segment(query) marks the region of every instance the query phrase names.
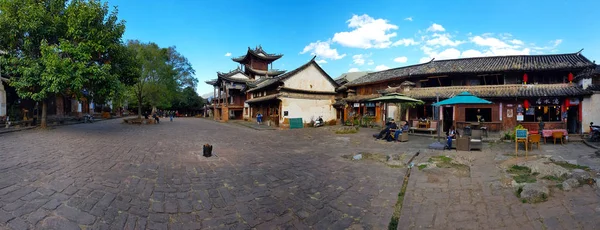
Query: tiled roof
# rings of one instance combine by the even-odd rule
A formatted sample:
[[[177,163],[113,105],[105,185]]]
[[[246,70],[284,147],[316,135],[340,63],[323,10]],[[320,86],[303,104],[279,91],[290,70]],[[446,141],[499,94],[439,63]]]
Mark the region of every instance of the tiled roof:
[[[600,85],[592,85],[588,86],[587,90],[592,91],[600,91]]]
[[[241,74],[247,77],[247,76],[239,67],[226,73],[221,72],[217,72],[217,74],[218,78],[222,78],[227,80],[230,81],[235,82],[244,83],[248,81],[248,79],[235,78],[231,77],[237,74]]]
[[[266,101],[278,99],[277,98],[282,95],[278,94],[273,94],[271,95],[255,98],[253,98],[245,101],[245,103],[254,103]]]
[[[212,85],[217,84],[215,83],[219,80],[217,79],[212,79],[204,82],[207,84]]]
[[[371,94],[369,95],[360,95],[348,96],[348,97],[343,99],[344,101],[349,102],[360,102],[376,98],[382,96],[381,94]]]
[[[341,74],[341,75],[333,80],[337,81],[335,82],[341,85],[359,78],[371,72],[372,71],[362,71],[360,72],[350,72]]]
[[[255,84],[255,88],[250,89],[248,92],[249,92],[261,89],[282,81],[290,77],[303,70],[309,66],[314,63],[317,68],[336,86],[337,86],[337,84],[315,61],[316,56],[314,56],[310,61],[299,67],[298,68],[278,76],[277,77],[269,78],[259,83]]]
[[[354,86],[381,82],[406,78],[413,76],[426,76],[447,74],[460,73],[486,73],[512,71],[539,71],[546,70],[575,69],[592,68],[596,65],[578,52],[569,54],[535,55],[498,56],[456,59],[433,61],[421,64],[408,66],[370,73],[347,84],[349,86]]]
[[[246,59],[248,55],[250,55],[257,58],[270,61],[274,61],[282,57],[284,55],[280,54],[272,54],[265,52],[260,45],[254,49],[251,49],[249,46],[248,49],[247,54],[239,57],[233,58],[232,59],[233,61],[238,62],[242,62]]]
[[[476,96],[484,98],[495,98],[518,97],[525,97],[574,96],[590,95],[592,92],[589,90],[585,90],[577,86],[569,84],[547,84],[531,85],[512,84],[508,85],[495,85],[473,86],[462,86],[440,87],[413,88],[408,91],[403,91],[399,87],[386,89],[384,93],[399,92],[417,99],[436,99],[436,93],[439,93],[440,99],[444,99],[452,97],[462,92],[466,91]]]

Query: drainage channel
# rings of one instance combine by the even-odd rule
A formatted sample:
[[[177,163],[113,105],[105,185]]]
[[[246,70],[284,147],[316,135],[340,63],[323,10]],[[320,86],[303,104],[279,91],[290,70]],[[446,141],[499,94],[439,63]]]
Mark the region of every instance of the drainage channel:
[[[388,230],[396,230],[398,227],[398,222],[401,215],[401,211],[404,199],[405,194],[407,187],[411,171],[413,167],[410,166],[415,157],[416,157],[420,154],[420,150],[408,161],[407,165],[409,165],[409,166],[404,177],[403,182],[400,193],[398,194],[398,198],[396,203],[395,206],[394,211],[389,224],[388,226]]]

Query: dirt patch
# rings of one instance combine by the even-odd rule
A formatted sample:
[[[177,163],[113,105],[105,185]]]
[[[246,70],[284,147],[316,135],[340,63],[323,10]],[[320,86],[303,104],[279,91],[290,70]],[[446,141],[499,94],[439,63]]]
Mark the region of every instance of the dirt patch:
[[[448,171],[452,174],[459,177],[469,177],[470,175],[470,168],[468,165],[462,164],[447,156],[433,156],[427,161],[430,163],[435,164],[438,168],[447,170]]]
[[[353,155],[343,155],[342,158],[350,160],[361,161],[365,160],[370,161],[374,161],[378,162],[383,163],[389,167],[396,168],[405,168],[405,162],[407,158],[407,154],[389,154],[387,155],[379,153],[375,153],[361,152],[361,153]],[[355,159],[354,157],[358,155],[360,155],[359,159]]]
[[[537,175],[536,173],[532,173],[531,169],[527,167],[523,166],[513,165],[506,171],[512,176],[516,183],[535,183],[537,180],[535,176]]]
[[[577,165],[566,162],[558,161],[550,161],[553,163],[566,169],[571,170],[576,169],[580,169],[588,171],[590,170],[590,168],[586,166]]]

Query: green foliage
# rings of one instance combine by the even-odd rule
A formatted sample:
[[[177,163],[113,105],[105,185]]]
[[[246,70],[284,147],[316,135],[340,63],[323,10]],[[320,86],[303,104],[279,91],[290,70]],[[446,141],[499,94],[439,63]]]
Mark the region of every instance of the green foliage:
[[[506,171],[511,174],[512,174],[514,180],[518,183],[532,183],[536,182],[536,177],[537,173],[531,173],[531,169],[527,167],[523,166],[513,165]]]
[[[527,167],[523,166],[513,165],[507,170],[508,173],[515,174],[527,174],[531,173],[531,169]]]
[[[109,98],[120,80],[127,82],[129,78],[135,75],[135,64],[127,61],[127,54],[121,54],[122,48],[121,37],[125,29],[124,22],[117,19],[117,10],[109,11],[108,3],[94,0],[83,1],[49,0],[38,1],[30,0],[19,1],[13,0],[0,1],[0,48],[7,51],[5,67],[2,74],[8,76],[10,85],[15,88],[19,97],[32,99],[36,101],[43,101],[42,124],[45,125],[45,99],[50,96],[61,94],[81,98],[84,90],[90,93],[86,97],[103,101]]]
[[[562,167],[566,169],[572,170],[575,169],[580,169],[588,171],[590,170],[590,168],[586,166],[579,165],[573,164],[566,162],[553,161],[553,163]]]
[[[197,79],[192,75],[196,74],[188,60],[176,51],[175,47],[163,48],[154,43],[142,43],[135,40],[128,42],[128,47],[134,53],[141,70],[140,75],[131,89],[132,93],[130,95],[136,103],[132,103],[133,106],[137,106],[140,114],[141,112],[141,107],[148,107],[164,109],[177,109],[200,108],[203,104],[202,98],[198,96],[194,89],[197,83]]]
[[[419,165],[418,168],[420,170],[422,170],[426,168],[428,166],[424,164],[421,165]]]
[[[556,182],[561,183],[567,179],[567,176],[565,175],[560,176],[562,177],[551,176],[553,175],[550,175],[542,177],[542,179],[548,180]]]

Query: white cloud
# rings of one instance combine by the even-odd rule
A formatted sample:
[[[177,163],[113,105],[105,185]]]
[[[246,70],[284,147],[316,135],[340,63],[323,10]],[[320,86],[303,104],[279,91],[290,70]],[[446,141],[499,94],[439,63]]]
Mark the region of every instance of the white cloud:
[[[509,42],[515,45],[524,45],[523,41],[516,39],[514,39]]]
[[[413,18],[412,17],[408,17],[403,20],[409,21],[413,21]]]
[[[530,48],[520,48],[520,45],[525,43],[521,41],[516,39],[508,41],[508,43],[499,39],[493,37],[489,34],[483,34],[485,35],[472,37],[470,40],[475,44],[480,46],[488,48],[482,54],[482,56],[494,56],[517,55],[528,55],[532,52]],[[511,45],[507,43],[515,44],[516,45]]]
[[[374,61],[372,60],[368,60],[370,61],[366,64],[370,65],[374,65]]]
[[[323,59],[315,61],[319,64],[323,64],[327,63],[327,61]]]
[[[434,58],[428,57],[422,57],[419,61],[419,63],[425,63],[430,61]]]
[[[438,31],[442,32],[445,31],[445,28],[441,25],[434,23],[425,31],[430,32],[434,32]]]
[[[359,65],[364,65],[365,61],[364,57],[363,56],[365,55],[361,54],[356,54],[358,55],[353,55],[353,63]]]
[[[407,39],[401,39],[393,43],[392,46],[398,46],[405,45],[403,46],[415,45],[420,44],[414,40],[415,39],[409,38]]]
[[[461,55],[461,57],[467,58],[472,57],[476,57],[483,56],[482,52],[481,52],[477,50],[470,49],[470,50],[463,51]]]
[[[349,68],[348,72],[358,72],[359,70],[359,69],[355,67],[350,69]]]
[[[375,69],[376,71],[380,71],[389,69],[389,67],[384,65],[379,65],[375,67]]]
[[[388,21],[384,19],[375,19],[365,14],[361,16],[355,15],[347,21],[348,27],[353,29],[352,31],[335,33],[332,41],[347,47],[360,48],[366,49],[373,48],[387,48],[393,43],[389,40],[398,35],[394,32],[389,32],[392,30],[397,30],[398,26],[388,23]]]
[[[229,52],[228,52],[224,55],[227,57],[231,56],[232,54]]]
[[[555,47],[561,44],[563,40],[562,39],[558,39],[554,41],[554,47]]]
[[[321,58],[326,59],[336,60],[341,59],[346,56],[346,54],[342,54],[340,55],[337,50],[338,49],[334,49],[330,48],[330,42],[328,41],[323,42],[319,41],[311,43],[310,44],[306,46],[300,54],[305,54],[303,53],[311,52],[311,55],[316,55],[316,56]]]
[[[512,46],[496,38],[491,37],[487,37],[485,38],[480,36],[476,36],[472,38],[471,37],[471,41],[477,45],[481,46],[485,46],[497,48],[512,48]]]
[[[402,57],[398,57],[394,59],[395,62],[402,63],[406,63],[408,59],[408,58],[404,56],[400,56]]]
[[[450,48],[441,52],[434,57],[437,59],[443,60],[446,59],[454,59],[459,58],[461,57],[461,53],[458,49],[454,48]]]
[[[426,44],[432,46],[457,46],[463,43],[464,43],[464,41],[456,40],[454,41],[450,39],[453,37],[449,34],[440,34],[436,33],[431,36],[435,37],[431,39],[426,41]]]

